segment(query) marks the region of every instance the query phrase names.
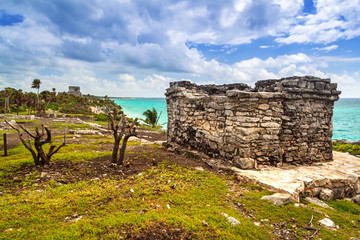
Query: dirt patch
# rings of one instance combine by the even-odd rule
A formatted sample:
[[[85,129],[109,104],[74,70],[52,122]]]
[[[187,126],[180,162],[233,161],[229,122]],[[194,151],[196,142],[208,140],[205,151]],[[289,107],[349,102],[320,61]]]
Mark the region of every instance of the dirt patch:
[[[145,139],[149,141],[166,141],[167,136],[166,133],[167,132],[159,131],[153,131],[141,129],[140,128],[137,132],[137,137],[140,138]]]
[[[85,180],[98,181],[102,179],[111,179],[118,180],[126,178],[147,170],[165,161],[171,164],[177,164],[189,167],[198,167],[207,171],[215,171],[202,161],[202,160],[194,158],[190,158],[180,155],[174,153],[168,152],[163,148],[155,148],[147,146],[132,146],[131,151],[125,156],[125,160],[122,166],[111,163],[111,156],[105,156],[87,161],[74,163],[69,161],[52,161],[49,166],[42,167],[30,164],[22,165],[12,172],[11,174],[3,176],[3,179],[0,185],[8,190],[13,191],[25,190],[30,185],[26,184],[19,189],[20,183],[29,180],[30,174],[35,173],[32,177],[34,182],[41,185],[44,185],[51,180],[55,181],[60,185]]]

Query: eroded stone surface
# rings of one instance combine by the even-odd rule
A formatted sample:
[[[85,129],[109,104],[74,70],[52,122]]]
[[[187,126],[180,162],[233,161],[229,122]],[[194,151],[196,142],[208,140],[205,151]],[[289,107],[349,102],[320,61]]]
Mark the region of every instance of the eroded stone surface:
[[[353,202],[359,205],[360,205],[360,194],[356,196],[351,199]]]
[[[283,168],[269,167],[261,169],[261,171],[247,170],[243,170],[233,167],[232,169],[239,180],[256,183],[276,192],[285,192],[291,194],[297,201],[302,196],[320,197],[319,196],[321,192],[332,192],[331,198],[336,199],[340,199],[346,197],[350,198],[360,194],[359,181],[360,183],[360,158],[350,155],[347,153],[333,152],[334,157],[334,161],[324,163],[314,166],[299,166],[288,168]]]
[[[309,76],[303,77],[293,77],[276,80],[270,80],[258,81],[253,88],[245,84],[232,84],[219,86],[213,85],[198,86],[188,81],[172,82],[166,92],[168,119],[167,143],[169,147],[196,150],[207,154],[212,157],[225,159],[231,165],[243,168],[248,168],[263,165],[277,166],[282,165],[307,164],[317,162],[332,161],[332,124],[333,106],[340,92],[336,90],[336,84],[330,83],[330,79],[322,79]],[[254,163],[247,160],[254,159]]]
[[[277,205],[283,205],[291,202],[294,201],[294,200],[290,194],[280,193],[275,193],[275,194],[267,196],[263,196],[262,199],[267,200],[269,200],[272,204]]]
[[[311,203],[315,204],[324,208],[329,208],[331,207],[319,199],[314,197],[306,197],[305,200]]]

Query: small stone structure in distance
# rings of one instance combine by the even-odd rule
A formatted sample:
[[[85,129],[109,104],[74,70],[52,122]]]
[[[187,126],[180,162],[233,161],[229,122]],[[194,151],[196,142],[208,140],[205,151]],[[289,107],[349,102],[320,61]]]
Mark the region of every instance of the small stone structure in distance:
[[[299,77],[295,76],[276,80],[267,80],[257,81],[254,88],[244,84],[210,85],[197,85],[188,81],[172,82],[166,92],[168,120],[167,145],[176,148],[196,150],[210,156],[223,159],[233,166],[245,169],[255,168],[260,165],[269,165],[273,166],[299,164],[311,164],[317,162],[331,161],[333,157],[332,152],[332,121],[334,101],[338,100],[341,92],[337,90],[337,83],[331,83],[329,79],[322,79],[310,76]]]
[[[71,94],[79,96],[82,96],[82,94],[80,90],[80,87],[78,86],[69,86],[69,90],[68,93]]]

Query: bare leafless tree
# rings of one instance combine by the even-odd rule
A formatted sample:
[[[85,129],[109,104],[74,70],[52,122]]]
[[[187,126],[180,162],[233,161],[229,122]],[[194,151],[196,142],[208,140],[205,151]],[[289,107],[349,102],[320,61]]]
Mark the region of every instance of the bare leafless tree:
[[[109,117],[111,129],[113,133],[114,139],[114,143],[111,162],[116,163],[122,165],[124,161],[124,158],[127,144],[128,140],[131,136],[136,136],[136,127],[135,125],[137,121],[137,117],[130,125],[128,122],[124,114],[119,114],[119,110],[118,109],[114,109],[111,111],[107,111],[107,116]],[[120,146],[121,139],[123,139],[123,141],[120,149]],[[119,116],[121,120],[116,120]]]
[[[33,158],[36,165],[44,166],[49,164],[52,156],[59,151],[62,147],[66,145],[66,127],[64,130],[64,138],[63,143],[56,147],[56,146],[52,144],[51,130],[47,127],[41,124],[41,132],[37,126],[35,129],[35,135],[22,126],[20,125],[21,130],[5,120],[5,121],[9,126],[17,131],[20,139],[25,148],[31,152]],[[34,139],[34,148],[32,145],[31,140],[26,141],[24,138],[21,129],[29,136]],[[47,154],[43,149],[43,145],[49,143],[51,144],[51,145]],[[43,138],[46,133],[46,137],[44,140]]]

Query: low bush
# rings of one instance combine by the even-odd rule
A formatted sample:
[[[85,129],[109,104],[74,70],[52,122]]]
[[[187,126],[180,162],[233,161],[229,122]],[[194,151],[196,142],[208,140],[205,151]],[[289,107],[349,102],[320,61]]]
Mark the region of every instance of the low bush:
[[[348,152],[353,155],[360,155],[360,147],[359,145],[355,145],[347,143],[341,144],[343,143],[338,142],[334,142],[333,145],[333,150],[343,152]]]

